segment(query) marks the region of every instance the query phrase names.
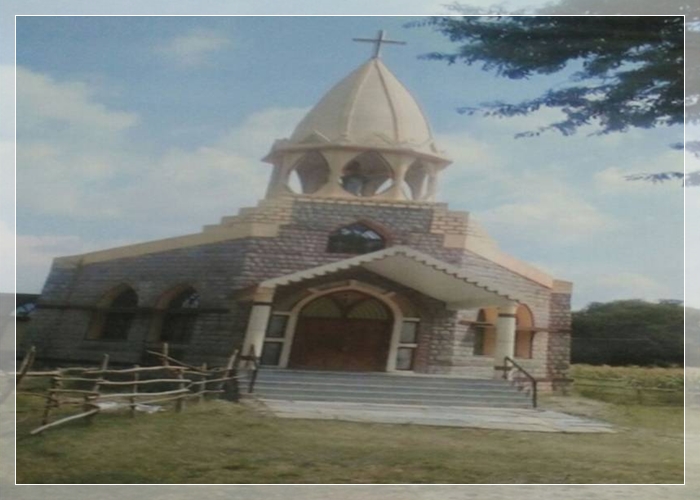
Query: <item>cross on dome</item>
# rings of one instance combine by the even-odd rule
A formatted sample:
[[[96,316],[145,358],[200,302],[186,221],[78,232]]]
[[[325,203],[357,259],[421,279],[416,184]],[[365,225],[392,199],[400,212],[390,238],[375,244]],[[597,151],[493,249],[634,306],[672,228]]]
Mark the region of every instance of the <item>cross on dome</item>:
[[[385,38],[386,33],[384,30],[380,30],[377,35],[377,38],[372,39],[364,38],[353,38],[353,41],[375,43],[373,58],[378,58],[380,54],[381,44],[389,44],[406,45],[406,42],[400,41],[389,40]]]

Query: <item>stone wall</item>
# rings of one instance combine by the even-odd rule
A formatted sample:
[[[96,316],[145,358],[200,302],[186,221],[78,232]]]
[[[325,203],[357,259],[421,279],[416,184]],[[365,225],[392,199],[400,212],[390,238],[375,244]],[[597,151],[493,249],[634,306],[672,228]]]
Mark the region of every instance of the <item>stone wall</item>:
[[[567,377],[570,364],[571,332],[571,309],[570,305],[571,297],[571,293],[553,293],[551,300],[551,316],[549,338],[547,345],[547,371],[548,377],[552,379],[556,387],[556,379],[564,379]]]

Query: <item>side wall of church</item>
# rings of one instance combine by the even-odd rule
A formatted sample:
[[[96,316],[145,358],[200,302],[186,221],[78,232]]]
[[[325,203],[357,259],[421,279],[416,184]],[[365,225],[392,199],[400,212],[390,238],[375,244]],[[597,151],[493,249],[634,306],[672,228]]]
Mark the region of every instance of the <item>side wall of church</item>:
[[[550,339],[547,348],[547,371],[555,388],[560,383],[565,386],[570,362],[571,336],[571,293],[553,293],[551,303]]]
[[[167,292],[181,285],[191,286],[200,294],[200,306],[192,338],[187,347],[186,357],[192,361],[206,360],[213,361],[224,359],[236,345],[241,343],[245,330],[240,328],[248,314],[246,305],[235,303],[231,293],[240,287],[244,279],[244,262],[251,241],[246,240],[233,240],[225,242],[90,264],[68,266],[60,261],[54,263],[44,288],[25,343],[37,345],[39,357],[70,361],[98,361],[105,352],[115,363],[138,363],[143,361],[143,355],[153,323],[156,303]],[[138,297],[138,307],[126,341],[91,340],[87,337],[99,300],[112,289],[124,284],[132,287]]]

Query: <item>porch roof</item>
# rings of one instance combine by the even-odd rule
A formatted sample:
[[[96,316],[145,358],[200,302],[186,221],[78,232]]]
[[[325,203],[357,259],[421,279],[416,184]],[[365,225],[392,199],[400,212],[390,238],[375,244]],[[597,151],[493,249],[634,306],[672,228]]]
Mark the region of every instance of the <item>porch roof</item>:
[[[518,302],[518,298],[499,291],[498,286],[483,279],[477,280],[470,278],[464,270],[406,246],[394,246],[389,248],[267,280],[259,284],[260,287],[271,288],[325,276],[340,271],[360,267],[446,303],[449,309],[466,309],[489,306],[505,306]]]

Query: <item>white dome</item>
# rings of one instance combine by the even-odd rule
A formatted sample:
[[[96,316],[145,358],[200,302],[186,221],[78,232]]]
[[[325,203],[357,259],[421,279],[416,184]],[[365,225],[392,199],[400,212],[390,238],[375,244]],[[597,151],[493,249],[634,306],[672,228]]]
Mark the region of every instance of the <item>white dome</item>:
[[[416,101],[408,91],[378,58],[372,58],[333,87],[297,126],[287,144],[292,145],[323,142],[353,145],[376,148],[406,149],[434,156],[438,154],[428,122]]]

